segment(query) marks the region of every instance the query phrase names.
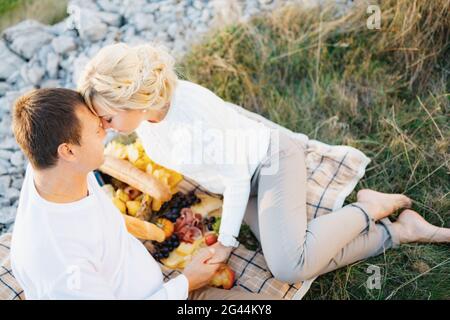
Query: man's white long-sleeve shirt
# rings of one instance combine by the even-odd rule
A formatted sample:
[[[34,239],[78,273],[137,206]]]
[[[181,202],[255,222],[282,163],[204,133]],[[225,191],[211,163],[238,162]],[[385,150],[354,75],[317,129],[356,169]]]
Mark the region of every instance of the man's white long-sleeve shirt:
[[[123,217],[98,184],[92,172],[88,176],[89,196],[73,203],[59,204],[47,201],[40,196],[35,188],[32,167],[28,165],[22,189],[12,238],[11,259],[13,273],[24,290],[26,299],[188,299],[188,280],[183,274],[165,283],[160,267],[140,241],[128,233]]]

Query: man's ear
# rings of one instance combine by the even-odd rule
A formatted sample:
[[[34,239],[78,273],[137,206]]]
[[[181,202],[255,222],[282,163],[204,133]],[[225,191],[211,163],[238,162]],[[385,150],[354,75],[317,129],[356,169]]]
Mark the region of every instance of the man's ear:
[[[69,162],[73,162],[77,160],[76,159],[75,154],[74,154],[70,145],[66,143],[64,143],[59,145],[57,151],[59,159],[60,158],[64,160]]]

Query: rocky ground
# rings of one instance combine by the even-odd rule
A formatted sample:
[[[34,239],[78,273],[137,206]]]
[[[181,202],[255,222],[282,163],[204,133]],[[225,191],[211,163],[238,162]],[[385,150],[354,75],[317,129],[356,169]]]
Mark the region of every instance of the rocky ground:
[[[27,162],[15,141],[11,131],[11,108],[16,98],[25,92],[34,88],[55,87],[75,88],[75,84],[80,72],[89,59],[103,46],[119,41],[134,44],[148,42],[161,42],[167,46],[176,57],[181,57],[192,44],[201,39],[202,35],[212,27],[231,22],[237,19],[247,19],[253,15],[293,1],[280,0],[102,0],[71,0],[68,7],[69,17],[57,24],[49,26],[30,20],[24,21],[4,31],[0,41],[0,233],[12,231],[22,183]],[[305,5],[313,5],[325,1],[315,0],[301,0]],[[336,0],[344,6],[348,5],[352,1]]]

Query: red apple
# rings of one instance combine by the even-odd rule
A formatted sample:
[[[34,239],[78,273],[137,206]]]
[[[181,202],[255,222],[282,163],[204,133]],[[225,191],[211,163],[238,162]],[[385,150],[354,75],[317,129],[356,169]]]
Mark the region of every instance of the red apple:
[[[223,264],[216,272],[211,281],[210,284],[211,285],[215,287],[221,287],[224,289],[230,289],[233,287],[235,279],[235,274],[233,270],[227,265]]]
[[[212,233],[208,233],[204,236],[204,240],[207,246],[210,246],[217,242],[218,238],[217,234],[214,232],[210,232]]]

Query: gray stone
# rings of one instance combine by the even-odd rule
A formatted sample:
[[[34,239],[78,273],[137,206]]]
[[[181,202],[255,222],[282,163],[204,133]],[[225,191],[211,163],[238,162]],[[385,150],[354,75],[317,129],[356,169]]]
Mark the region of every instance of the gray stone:
[[[22,152],[20,151],[16,151],[11,155],[10,160],[11,164],[17,167],[21,167],[24,165],[25,161],[25,159]]]
[[[113,2],[115,1],[107,0],[97,0],[97,3],[98,5],[102,10],[111,12],[118,13],[120,12],[120,6],[116,3]]]
[[[51,44],[55,52],[59,54],[63,54],[76,49],[77,45],[75,39],[71,37],[63,35],[56,37],[52,40]]]
[[[48,31],[45,26],[38,22],[33,20],[26,20],[4,31],[4,37],[8,42],[11,49],[12,50],[26,59],[30,59],[42,46],[48,43],[52,40],[53,36]]]
[[[6,233],[12,233],[14,229],[14,225],[16,224],[12,223],[7,227],[7,229]]]
[[[10,176],[6,175],[2,175],[1,177],[0,175],[0,194],[2,194],[2,196],[11,185],[12,179]]]
[[[9,187],[11,188],[7,188],[4,194],[4,197],[10,200],[11,204],[12,203],[19,199],[20,195],[20,191],[16,188],[15,188]]]
[[[17,178],[13,179],[12,184],[11,182],[11,187],[14,188],[15,188],[19,190],[21,189],[23,184],[23,179],[24,181],[23,177],[19,177],[21,178]]]
[[[97,12],[96,14],[100,19],[100,20],[108,25],[118,27],[120,27],[122,23],[122,16],[119,14],[108,12]]]
[[[50,78],[56,78],[58,75],[58,71],[60,59],[59,55],[58,55],[55,53],[50,51],[47,56],[46,61],[46,69],[47,73]]]
[[[4,159],[9,161],[9,160],[11,157],[13,153],[12,151],[0,149],[0,159]]]
[[[193,3],[193,7],[198,10],[202,10],[204,5],[203,5],[202,1],[198,0],[195,0]]]
[[[3,175],[8,173],[8,166],[3,163],[0,163],[0,175]]]
[[[0,122],[0,135],[10,135],[12,134],[11,119],[10,117],[3,117]]]
[[[274,0],[259,0],[259,4],[265,6],[263,5],[268,5],[274,2],[272,1]]]
[[[169,35],[170,36],[174,39],[177,37],[178,31],[178,26],[176,22],[171,24],[170,25],[167,30],[167,32]]]
[[[11,91],[11,86],[6,82],[2,81],[0,81],[0,96],[2,96],[6,94],[10,89]]]
[[[3,139],[0,139],[0,150],[12,150],[17,147],[17,144],[15,140],[12,136],[10,136]]]
[[[48,79],[41,82],[40,87],[41,88],[56,88],[63,87],[63,86],[59,80],[55,79]]]
[[[11,207],[3,207],[0,211],[0,223],[3,224],[7,225],[14,222],[16,216],[17,210],[17,208]]]
[[[22,65],[25,64],[25,60],[9,50],[4,41],[0,41],[0,79],[8,79],[15,71],[19,70]]]
[[[35,86],[37,86],[39,83],[43,78],[45,74],[45,69],[41,66],[36,63],[31,63],[33,64],[28,64],[23,66],[21,70],[21,73],[22,77],[26,82]]]
[[[8,174],[12,175],[25,174],[25,168],[21,167],[10,166],[7,170],[8,170]]]
[[[11,204],[9,200],[10,199],[7,199],[0,195],[0,208],[7,207],[11,206]]]
[[[85,9],[81,9],[78,15],[78,22],[76,23],[76,27],[80,34],[80,38],[85,41],[90,42],[94,42],[102,40],[106,35],[108,29],[106,24],[102,22],[95,12],[90,11]]]
[[[76,84],[83,71],[85,67],[89,61],[89,59],[86,55],[82,54],[76,58],[73,64],[73,69],[72,82]]]
[[[200,18],[202,22],[207,23],[209,20],[210,22],[211,14],[211,13],[209,9],[205,8],[202,12],[201,17],[202,18]]]
[[[122,2],[121,9],[121,13],[127,18],[128,18],[132,16],[137,12],[141,12],[146,9],[144,8],[148,5],[146,0],[132,0],[134,1],[130,1]]]
[[[136,31],[140,32],[144,30],[148,30],[154,27],[155,23],[154,18],[152,14],[143,13],[139,12],[140,13],[137,13],[133,16],[131,21],[132,21],[136,30]]]

